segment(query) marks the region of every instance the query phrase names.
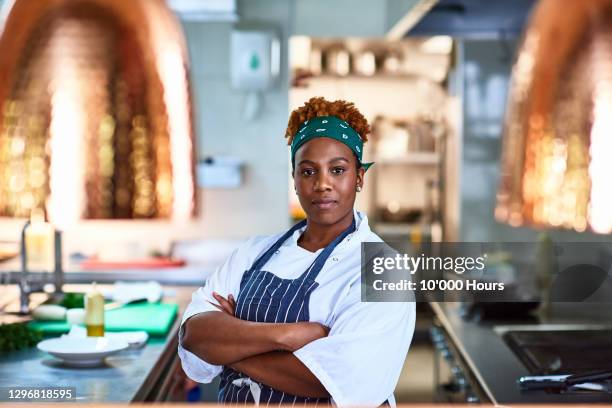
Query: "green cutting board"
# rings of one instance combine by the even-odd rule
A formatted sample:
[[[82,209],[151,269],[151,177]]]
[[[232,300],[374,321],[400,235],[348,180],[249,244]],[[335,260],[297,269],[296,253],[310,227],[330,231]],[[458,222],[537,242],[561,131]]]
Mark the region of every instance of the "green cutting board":
[[[105,311],[105,331],[145,331],[152,336],[163,336],[168,332],[177,315],[178,305],[170,303],[141,303],[124,306],[116,309]],[[60,334],[67,333],[70,327],[66,321],[32,321],[28,323],[29,327],[42,332],[44,334]]]

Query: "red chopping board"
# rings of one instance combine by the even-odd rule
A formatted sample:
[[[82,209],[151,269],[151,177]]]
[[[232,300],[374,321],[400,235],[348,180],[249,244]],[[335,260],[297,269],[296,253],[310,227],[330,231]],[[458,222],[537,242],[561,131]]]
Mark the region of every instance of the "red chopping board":
[[[81,268],[86,269],[138,269],[180,267],[184,266],[186,263],[184,260],[172,258],[157,257],[155,258],[151,258],[132,260],[121,261],[105,260],[100,260],[96,258],[91,258],[81,262]]]

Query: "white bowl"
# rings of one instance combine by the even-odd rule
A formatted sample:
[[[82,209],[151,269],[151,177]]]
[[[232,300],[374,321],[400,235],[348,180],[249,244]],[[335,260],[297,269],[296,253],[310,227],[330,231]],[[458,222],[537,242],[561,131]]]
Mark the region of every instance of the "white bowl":
[[[62,337],[42,341],[38,343],[37,348],[63,360],[66,365],[84,367],[89,367],[103,364],[103,359],[108,356],[128,348],[129,344],[123,340],[100,337],[72,338]]]

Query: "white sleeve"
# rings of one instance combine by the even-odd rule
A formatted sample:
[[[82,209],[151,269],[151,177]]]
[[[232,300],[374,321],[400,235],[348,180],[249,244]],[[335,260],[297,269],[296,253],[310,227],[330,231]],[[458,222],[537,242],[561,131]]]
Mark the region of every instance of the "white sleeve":
[[[227,260],[212,274],[203,287],[201,287],[193,293],[191,302],[187,307],[183,315],[179,333],[178,350],[178,354],[181,360],[182,366],[187,376],[195,381],[202,383],[210,383],[222,370],[222,366],[213,365],[208,363],[182,347],[185,320],[197,314],[210,311],[219,311],[207,301],[218,303],[212,296],[213,291],[227,298],[230,293],[237,297],[240,286],[240,282],[246,267],[248,267],[249,258],[245,253],[245,248],[248,244],[245,245],[235,250]]]
[[[398,381],[413,334],[415,323],[415,302],[393,303],[388,302],[370,303],[360,302],[360,286],[358,282],[351,287],[347,297],[336,312],[328,336],[310,343],[293,353],[303,362],[329,392],[337,406],[343,407],[348,406],[377,407],[391,397]]]

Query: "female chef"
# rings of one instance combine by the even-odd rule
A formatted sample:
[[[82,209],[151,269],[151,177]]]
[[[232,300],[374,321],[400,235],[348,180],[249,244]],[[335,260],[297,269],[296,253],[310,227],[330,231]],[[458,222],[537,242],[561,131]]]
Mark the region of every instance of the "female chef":
[[[252,238],[238,248],[201,288],[196,291],[183,317],[178,350],[185,373],[195,381],[206,383],[221,374],[218,398],[221,403],[290,404],[335,404],[339,406],[378,406],[384,403],[395,404],[393,394],[414,332],[415,312],[414,303],[361,303],[361,241],[382,242],[370,229],[366,215],[353,209],[356,195],[363,188],[365,172],[372,163],[362,163],[363,146],[369,132],[368,122],[352,103],[312,98],[302,107],[291,112],[286,134],[290,146],[295,191],[308,218],[280,234]]]

